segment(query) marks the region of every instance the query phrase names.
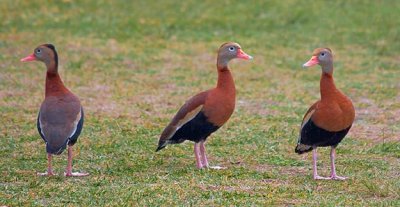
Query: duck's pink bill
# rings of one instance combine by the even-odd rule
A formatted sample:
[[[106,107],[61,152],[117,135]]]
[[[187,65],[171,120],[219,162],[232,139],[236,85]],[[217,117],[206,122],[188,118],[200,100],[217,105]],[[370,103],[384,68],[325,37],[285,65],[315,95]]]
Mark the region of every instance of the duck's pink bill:
[[[35,58],[34,54],[32,54],[26,57],[21,59],[20,61],[23,62],[32,61],[36,60],[36,56]]]
[[[247,54],[240,49],[238,49],[237,56],[237,58],[240,58],[248,60],[253,59],[253,57]]]
[[[310,60],[302,65],[304,66],[302,67],[308,67],[313,66],[319,63],[318,58],[317,56],[312,56]]]

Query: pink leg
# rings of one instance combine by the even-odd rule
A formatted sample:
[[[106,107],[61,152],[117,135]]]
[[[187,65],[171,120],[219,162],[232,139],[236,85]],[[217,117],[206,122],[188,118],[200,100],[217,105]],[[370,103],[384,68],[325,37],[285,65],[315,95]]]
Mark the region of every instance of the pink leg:
[[[315,147],[313,150],[313,177],[315,180],[328,179],[330,178],[323,177],[318,175],[317,170],[317,150]]]
[[[216,166],[209,166],[208,160],[206,154],[205,145],[205,141],[203,141],[199,143],[200,145],[201,159],[203,166],[204,167],[212,169],[218,169],[216,170],[222,169],[226,169],[226,167]]]
[[[333,148],[332,146],[330,155],[331,163],[331,174],[330,178],[336,180],[345,180],[346,178],[347,177],[342,177],[337,175],[336,172],[335,166],[335,162],[336,150],[334,146]]]
[[[37,173],[37,175],[44,176],[52,176],[56,174],[53,173],[52,166],[52,156],[49,152],[47,156],[48,161],[48,165],[47,172],[43,173]]]
[[[204,142],[203,140],[201,143],[200,141],[200,146],[201,160],[204,167],[209,167],[209,165],[206,154]]]
[[[194,151],[195,155],[196,163],[197,168],[200,169],[204,167],[201,160],[201,156],[200,145],[199,143],[195,143],[194,146]]]
[[[89,174],[90,173],[86,173],[72,172],[72,146],[68,146],[68,160],[66,172],[63,174],[68,177],[73,176],[81,177],[82,176],[88,176]]]

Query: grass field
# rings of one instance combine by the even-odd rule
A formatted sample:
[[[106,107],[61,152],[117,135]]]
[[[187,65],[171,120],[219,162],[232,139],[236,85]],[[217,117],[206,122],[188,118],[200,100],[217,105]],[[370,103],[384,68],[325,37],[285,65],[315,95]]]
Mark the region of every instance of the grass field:
[[[332,1],[208,1],[144,1],[132,3],[128,1],[37,1],[7,0],[0,3],[0,206],[241,206],[291,205],[316,206],[400,206],[400,32],[400,1],[383,0],[379,1],[344,0]],[[350,177],[347,181],[316,181],[312,179],[311,154],[297,155],[294,151],[301,119],[308,107],[319,98],[319,66],[305,70],[300,65],[310,58],[312,50],[317,47],[330,47],[335,53],[335,84],[352,99],[356,108],[356,121],[349,135],[338,147],[337,166],[338,174]],[[231,120],[207,141],[210,164],[226,166],[226,170],[196,170],[192,143],[176,145],[155,153],[159,135],[177,110],[191,95],[214,86],[216,82],[216,49],[226,41],[238,41],[245,52],[254,56],[254,61],[233,61],[230,65],[234,75],[237,91],[237,106]],[[54,158],[54,167],[59,176],[39,178],[35,173],[46,169],[45,146],[36,129],[36,118],[44,93],[45,66],[40,63],[20,63],[20,59],[31,53],[36,46],[43,43],[53,43],[58,50],[60,66],[59,71],[66,85],[80,97],[86,113],[84,130],[75,148],[74,169],[92,174],[83,178],[66,178],[61,176],[66,164],[66,153]],[[319,170],[322,176],[329,173],[329,149],[319,149]]]

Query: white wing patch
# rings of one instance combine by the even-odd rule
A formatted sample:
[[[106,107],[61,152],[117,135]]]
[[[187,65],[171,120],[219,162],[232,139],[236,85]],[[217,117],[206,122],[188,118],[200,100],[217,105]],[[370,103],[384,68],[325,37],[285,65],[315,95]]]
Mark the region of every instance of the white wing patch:
[[[312,116],[315,111],[315,109],[312,110],[305,116],[301,125],[299,133],[300,133],[298,139],[298,144],[300,144],[301,140],[301,132],[306,123],[310,120]]]
[[[43,126],[42,125],[41,118],[40,114],[41,114],[39,110],[39,119],[38,117],[40,129],[42,135],[45,137],[45,135],[43,131]]]
[[[185,117],[183,118],[176,124],[177,130],[183,126],[185,124],[192,120],[201,110],[203,106],[201,105],[199,106],[185,115]]]
[[[301,125],[301,128],[299,129],[302,129],[306,123],[310,120],[312,116],[315,111],[315,109],[314,109],[311,111],[305,116]]]
[[[81,110],[80,110],[75,121],[74,120],[73,127],[74,127],[72,131],[72,132],[68,138],[71,138],[75,133],[77,129],[77,126],[81,118]]]
[[[201,110],[203,107],[203,105],[201,105],[199,106],[188,113],[180,120],[179,121],[174,127],[174,133],[170,133],[172,134],[167,138],[167,140],[171,138],[176,132],[178,130],[185,124],[192,120]]]

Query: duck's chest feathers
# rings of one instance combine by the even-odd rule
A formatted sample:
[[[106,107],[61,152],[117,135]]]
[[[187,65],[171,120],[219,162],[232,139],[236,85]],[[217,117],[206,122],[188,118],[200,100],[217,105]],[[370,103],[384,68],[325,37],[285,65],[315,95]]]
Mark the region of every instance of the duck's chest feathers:
[[[216,89],[218,90],[211,91],[209,95],[206,100],[204,107],[204,112],[209,121],[218,126],[221,126],[229,119],[233,112],[235,108],[235,93],[234,89],[231,91],[220,90]]]
[[[338,97],[334,99],[326,99],[321,101],[316,108],[316,111],[313,117],[314,123],[320,127],[329,131],[338,131],[342,130],[351,126],[354,120],[355,114],[353,105],[350,99],[344,96],[342,97]]]

